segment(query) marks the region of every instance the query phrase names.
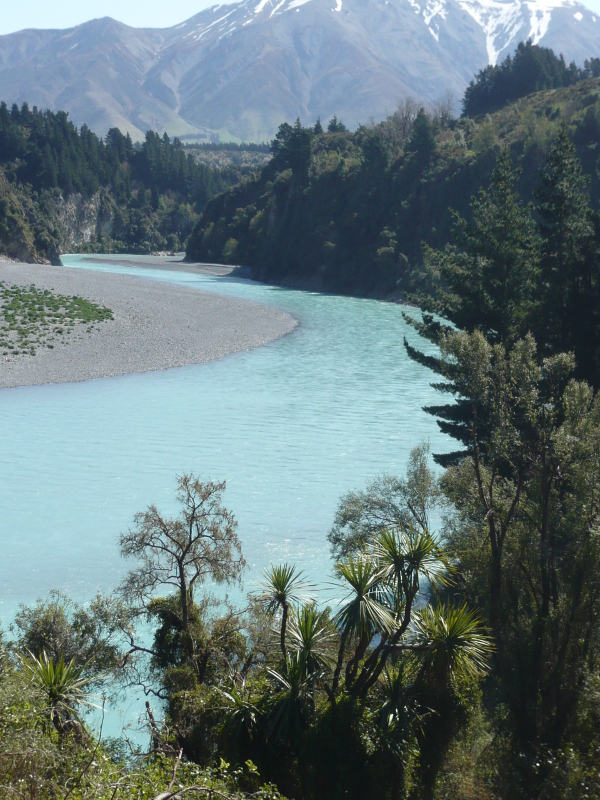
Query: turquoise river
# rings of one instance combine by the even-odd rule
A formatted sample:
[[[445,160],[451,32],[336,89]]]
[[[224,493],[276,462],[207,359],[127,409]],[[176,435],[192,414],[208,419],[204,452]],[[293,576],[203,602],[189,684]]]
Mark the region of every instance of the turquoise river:
[[[289,290],[244,280],[116,266],[108,257],[105,265],[87,264],[84,256],[63,257],[64,267],[123,272],[257,301],[287,310],[301,323],[291,334],[264,347],[197,366],[78,383],[0,390],[0,433],[2,452],[0,491],[0,615],[6,625],[20,603],[29,603],[57,588],[81,601],[100,591],[111,591],[127,568],[118,555],[117,536],[130,525],[133,515],[153,502],[167,512],[174,511],[175,475],[189,470],[204,478],[227,479],[226,504],[235,512],[249,569],[244,588],[251,590],[268,562],[295,561],[316,581],[328,581],[331,571],[326,537],[340,496],[382,472],[401,473],[411,447],[428,438],[434,451],[449,449],[449,443],[421,407],[435,400],[431,373],[409,360],[402,345],[405,334],[415,342],[417,334],[404,322],[400,306],[376,301]]]

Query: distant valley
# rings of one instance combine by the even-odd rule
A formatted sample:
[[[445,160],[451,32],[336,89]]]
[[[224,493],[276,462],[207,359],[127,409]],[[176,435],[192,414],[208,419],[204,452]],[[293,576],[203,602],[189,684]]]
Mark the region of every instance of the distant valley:
[[[507,56],[519,42],[529,38],[581,64],[587,57],[600,55],[600,18],[581,4],[563,0],[426,0],[244,0],[228,5],[217,5],[170,29],[135,29],[105,17],[68,30],[27,30],[0,37],[0,99],[68,112],[75,125],[86,124],[101,136],[115,126],[140,141],[149,128],[188,140],[209,139],[263,141],[272,137],[281,121],[300,117],[305,123],[337,114],[349,127],[386,117],[405,96],[432,103],[449,91],[458,99],[476,71]]]

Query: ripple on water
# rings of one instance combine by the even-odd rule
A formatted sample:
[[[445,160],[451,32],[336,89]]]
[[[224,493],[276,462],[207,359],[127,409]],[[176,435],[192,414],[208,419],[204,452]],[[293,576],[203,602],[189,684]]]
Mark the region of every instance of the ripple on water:
[[[412,445],[429,438],[434,449],[448,449],[448,443],[421,407],[434,399],[430,373],[408,359],[403,348],[403,334],[417,338],[404,321],[399,306],[368,300],[293,291],[240,280],[114,266],[86,265],[85,257],[67,257],[68,266],[123,272],[276,305],[297,317],[301,323],[294,333],[262,348],[203,365],[87,382],[0,391],[0,432],[3,444],[0,496],[2,617],[12,616],[18,602],[29,602],[57,587],[81,600],[113,587],[125,571],[117,551],[117,535],[130,524],[133,514],[153,502],[166,511],[174,510],[174,476],[190,470],[205,478],[227,479],[226,503],[238,517],[244,552],[250,566],[246,586],[252,587],[260,570],[272,560],[297,560],[316,581],[325,579],[329,571],[327,536],[339,496],[380,472],[402,472]]]

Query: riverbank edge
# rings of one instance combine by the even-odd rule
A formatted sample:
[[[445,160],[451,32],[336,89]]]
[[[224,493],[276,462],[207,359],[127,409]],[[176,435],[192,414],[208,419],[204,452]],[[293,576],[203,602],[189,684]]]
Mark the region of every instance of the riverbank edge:
[[[90,331],[78,325],[68,341],[54,341],[52,349],[38,348],[36,355],[0,356],[0,389],[76,382],[157,371],[204,363],[263,346],[294,331],[299,321],[283,310],[255,302],[174,284],[149,280],[141,276],[77,269],[71,267],[0,261],[0,281],[10,285],[31,285],[63,295],[77,295],[112,310],[114,319],[97,325]],[[165,267],[148,258],[145,264],[136,264],[149,269],[169,268],[175,271],[191,271],[188,265]],[[209,273],[203,268],[201,273],[223,275],[221,271]],[[96,257],[97,262],[106,264],[108,260]]]

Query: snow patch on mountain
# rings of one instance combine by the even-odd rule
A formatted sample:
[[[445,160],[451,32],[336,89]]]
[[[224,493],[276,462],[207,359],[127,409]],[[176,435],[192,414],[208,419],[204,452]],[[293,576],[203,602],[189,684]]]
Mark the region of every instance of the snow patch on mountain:
[[[579,22],[584,21],[583,7],[574,0],[387,0],[393,4],[406,1],[421,19],[438,44],[450,11],[457,6],[471,17],[481,29],[485,37],[488,64],[496,64],[521,41],[529,38],[536,44],[540,44],[548,32],[554,10],[573,7],[575,20]],[[223,16],[223,12],[209,25],[202,25],[202,36],[215,25],[215,32],[219,38],[225,34],[225,26],[229,26],[228,18],[232,13],[237,24],[242,27],[260,20],[272,18],[288,11],[297,11],[308,4],[318,7],[326,6],[333,11],[341,12],[343,0],[271,0],[240,0],[232,5],[218,5],[208,10],[212,16],[220,9],[233,9]],[[594,21],[590,12],[590,19]]]
[[[312,0],[292,0],[292,1],[286,10],[288,11],[299,8],[300,7],[311,1]]]
[[[77,124],[85,122],[102,134],[115,125],[141,139],[148,128],[191,138],[211,130],[221,135],[260,141],[272,137],[281,120],[329,118],[335,114],[352,128],[370,118],[382,119],[402,97],[413,96],[417,101],[433,102],[447,89],[459,96],[473,76],[488,63],[496,64],[528,38],[582,64],[585,59],[600,55],[600,18],[576,0],[236,0],[201,11],[183,24],[164,30],[133,29],[110,20],[96,20],[69,31],[25,31],[0,38],[0,88],[4,99],[58,109],[65,106],[65,97],[71,98],[68,110]],[[40,64],[44,64],[44,82],[40,81]]]

